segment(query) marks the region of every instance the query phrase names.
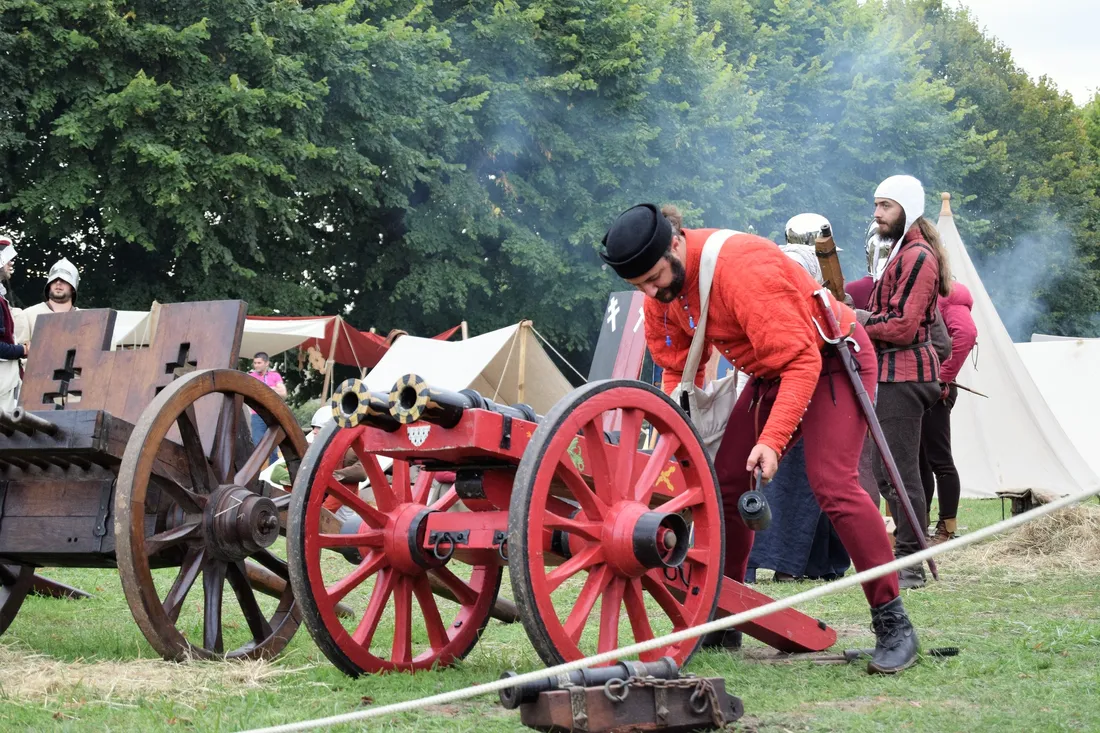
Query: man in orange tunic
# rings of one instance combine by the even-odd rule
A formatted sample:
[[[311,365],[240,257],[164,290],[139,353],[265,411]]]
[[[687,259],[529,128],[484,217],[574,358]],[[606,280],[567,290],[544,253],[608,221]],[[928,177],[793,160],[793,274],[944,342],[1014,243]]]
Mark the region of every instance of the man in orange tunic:
[[[754,534],[738,516],[738,498],[753,486],[753,473],[759,469],[766,480],[774,475],[783,452],[799,432],[804,437],[807,477],[817,500],[834,525],[857,570],[866,570],[894,559],[880,514],[858,482],[858,461],[868,426],[838,353],[820,338],[815,322],[821,306],[814,294],[820,287],[811,276],[770,241],[754,235],[734,234],[726,240],[716,263],[705,334],[707,349],[694,380],[702,385],[703,368],[715,347],[738,369],[753,378],[734,408],[714,464],[723,497],[726,538],[725,575],[743,582]],[[662,388],[670,395],[680,382],[695,327],[700,316],[699,267],[704,244],[715,229],[674,230],[667,218],[652,204],[640,204],[619,215],[604,238],[601,256],[619,275],[647,295],[644,311],[647,343],[654,362],[664,369]],[[877,642],[868,672],[893,674],[913,665],[919,642],[900,600],[896,573],[864,584]],[[855,354],[867,391],[873,394],[877,375],[874,349],[850,307],[833,302],[834,313],[845,332],[854,325]]]

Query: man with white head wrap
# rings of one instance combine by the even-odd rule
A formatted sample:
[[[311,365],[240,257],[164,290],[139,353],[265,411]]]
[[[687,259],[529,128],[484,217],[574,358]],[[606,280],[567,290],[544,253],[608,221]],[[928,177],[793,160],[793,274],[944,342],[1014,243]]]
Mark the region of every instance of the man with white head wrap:
[[[79,309],[76,304],[80,278],[76,266],[66,258],[62,258],[53,265],[48,273],[43,291],[43,301],[24,310],[15,319],[17,340],[31,340],[38,316],[56,312],[66,312]]]
[[[941,397],[938,379],[940,360],[933,345],[932,332],[937,313],[939,296],[950,292],[950,277],[947,257],[934,226],[924,216],[924,188],[913,176],[901,175],[885,179],[874,193],[874,215],[880,237],[891,247],[881,266],[882,250],[870,253],[871,278],[879,273],[871,291],[867,310],[856,311],[876,349],[878,372],[877,416],[902,478],[906,491],[921,527],[911,527],[907,521],[898,522],[895,555],[902,558],[919,550],[917,532],[924,532],[927,525],[927,508],[921,478],[919,455],[922,415]],[[893,517],[901,516],[881,458],[875,460],[875,473],[880,491],[888,500]],[[925,581],[923,567],[900,570],[898,579],[902,588],[921,588]]]

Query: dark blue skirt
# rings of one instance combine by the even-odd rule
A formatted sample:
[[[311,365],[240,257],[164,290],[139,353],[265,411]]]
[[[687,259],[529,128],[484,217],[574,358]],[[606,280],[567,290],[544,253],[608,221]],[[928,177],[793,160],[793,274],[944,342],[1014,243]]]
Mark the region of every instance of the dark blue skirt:
[[[768,530],[756,533],[748,564],[746,582],[755,582],[756,569],[766,569],[784,573],[800,578],[831,579],[842,576],[850,566],[850,559],[827,516],[823,513],[810,488],[806,473],[803,445],[800,439],[783,458],[776,475],[764,490],[772,511],[772,523]]]

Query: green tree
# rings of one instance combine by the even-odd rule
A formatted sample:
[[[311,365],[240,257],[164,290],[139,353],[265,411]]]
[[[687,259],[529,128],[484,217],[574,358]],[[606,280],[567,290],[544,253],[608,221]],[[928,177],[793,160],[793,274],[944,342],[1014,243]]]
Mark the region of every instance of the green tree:
[[[10,124],[0,136],[4,173],[0,186],[1,223],[21,234],[22,254],[31,270],[41,271],[62,253],[84,268],[83,298],[113,307],[147,307],[150,301],[242,297],[260,311],[316,312],[337,297],[334,269],[355,261],[362,270],[387,243],[369,237],[370,224],[405,208],[416,187],[449,171],[443,152],[469,126],[468,110],[479,102],[455,94],[462,68],[446,59],[447,35],[420,23],[420,10],[367,23],[356,2],[302,4],[288,1],[115,2],[111,0],[9,0],[0,19],[3,64],[20,72],[0,77],[0,95]],[[26,282],[23,290],[34,294],[40,285]]]
[[[439,2],[432,7],[436,19],[452,38],[457,55],[467,61],[466,94],[486,93],[485,103],[474,113],[477,132],[457,153],[464,170],[429,186],[422,202],[408,212],[403,245],[377,261],[378,277],[357,301],[393,325],[431,322],[434,329],[466,317],[480,331],[526,317],[559,346],[581,354],[591,346],[608,291],[624,286],[601,267],[595,251],[614,215],[638,201],[677,202],[694,221],[748,221],[765,209],[771,191],[758,180],[767,149],[753,130],[753,103],[710,29],[698,23],[689,4],[650,0],[628,3],[606,0],[585,3],[506,0],[493,4]],[[394,300],[380,303],[386,281],[397,281]]]

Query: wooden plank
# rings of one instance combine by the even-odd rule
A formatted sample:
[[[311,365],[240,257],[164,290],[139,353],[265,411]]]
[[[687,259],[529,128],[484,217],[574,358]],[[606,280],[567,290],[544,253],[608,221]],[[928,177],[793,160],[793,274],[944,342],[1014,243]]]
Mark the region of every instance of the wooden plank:
[[[94,517],[98,515],[103,489],[109,490],[114,479],[103,479],[88,481],[62,478],[57,480],[27,479],[9,481],[0,531],[7,533],[14,517]]]
[[[44,553],[65,555],[76,554],[92,554],[99,551],[100,539],[93,534],[96,522],[96,516],[56,517],[44,516],[25,516],[16,521],[5,521],[0,536],[0,555],[19,561],[23,555],[31,553]]]

